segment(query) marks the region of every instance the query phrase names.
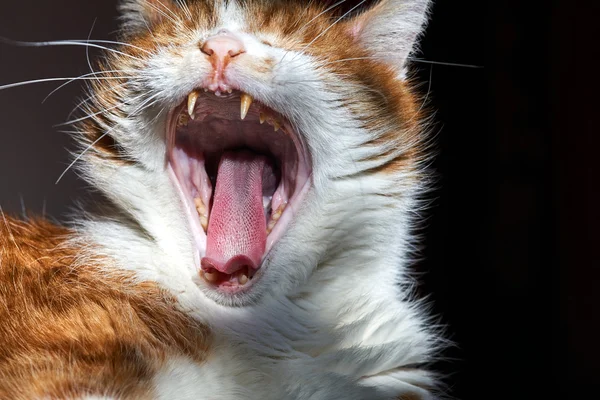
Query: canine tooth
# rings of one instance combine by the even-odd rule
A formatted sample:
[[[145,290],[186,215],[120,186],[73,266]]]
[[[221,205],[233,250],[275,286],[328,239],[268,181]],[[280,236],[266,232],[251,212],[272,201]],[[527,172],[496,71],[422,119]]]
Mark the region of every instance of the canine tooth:
[[[216,272],[208,272],[204,271],[203,274],[205,279],[210,282],[215,282],[218,278],[218,273]]]
[[[241,96],[241,119],[244,120],[253,101],[253,97],[245,93],[244,92]]]
[[[197,99],[198,99],[198,92],[194,91],[192,91],[188,96],[188,105],[187,103],[189,117],[190,115],[191,119],[195,119],[194,111]]]
[[[259,114],[259,118],[260,124],[263,124],[265,122],[266,118],[264,113],[260,112]]]
[[[244,272],[240,272],[238,276],[238,281],[241,285],[245,285],[248,281],[249,280],[248,275]]]

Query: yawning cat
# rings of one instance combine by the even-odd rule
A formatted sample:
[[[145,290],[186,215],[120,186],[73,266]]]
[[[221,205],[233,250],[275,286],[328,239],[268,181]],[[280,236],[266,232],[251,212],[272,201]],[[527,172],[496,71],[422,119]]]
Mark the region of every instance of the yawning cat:
[[[75,161],[80,173],[105,196],[105,205],[81,213],[68,228],[42,220],[23,222],[4,216],[0,223],[0,399],[88,398],[133,399],[435,399],[438,379],[427,368],[443,343],[421,303],[414,298],[408,268],[413,240],[411,233],[427,183],[427,115],[407,76],[407,62],[427,18],[429,0],[382,0],[363,8],[365,0],[340,11],[341,2],[269,0],[121,0],[121,38],[100,61],[77,123],[81,150]]]

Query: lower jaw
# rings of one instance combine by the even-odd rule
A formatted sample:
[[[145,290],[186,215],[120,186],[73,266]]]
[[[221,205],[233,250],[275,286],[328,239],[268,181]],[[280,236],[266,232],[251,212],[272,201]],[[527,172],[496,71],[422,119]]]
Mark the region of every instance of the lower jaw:
[[[275,137],[273,133],[269,134],[265,130],[266,124],[262,126],[262,114],[257,110],[251,109],[245,121],[250,120],[254,127],[250,132],[243,132],[238,130],[237,137],[244,137],[245,133],[251,137],[256,136],[255,129],[262,133],[261,137],[265,137],[277,139],[277,135],[281,138],[291,138],[288,142],[293,144],[296,151],[295,178],[286,181],[291,189],[290,194],[283,199],[282,207],[272,211],[271,221],[267,221],[267,235],[263,255],[258,257],[255,254],[253,264],[256,268],[241,283],[238,276],[232,276],[210,269],[206,270],[202,269],[207,253],[207,247],[213,246],[214,242],[208,240],[207,233],[212,231],[206,227],[210,224],[211,202],[210,192],[197,198],[195,193],[205,193],[201,190],[196,191],[191,190],[189,179],[182,179],[181,161],[173,154],[178,145],[185,146],[186,142],[178,143],[180,109],[174,109],[170,117],[168,137],[169,149],[169,158],[168,169],[171,179],[177,190],[184,208],[193,240],[195,266],[194,279],[203,290],[216,295],[223,294],[232,296],[250,292],[264,273],[263,262],[273,246],[286,231],[310,185],[311,179],[311,168],[302,146],[298,141],[298,137],[287,123],[283,122],[275,128],[275,132],[281,129]],[[208,117],[198,114],[193,122],[185,122],[182,132],[195,141],[193,149],[200,148],[203,155],[197,159],[206,167],[207,153],[215,152],[215,145],[207,139],[210,135],[202,136],[203,132],[202,126],[210,127],[211,119],[210,112]],[[244,142],[237,143],[231,139],[219,150],[222,152],[240,145],[244,146]],[[228,119],[228,114],[223,114],[225,119],[220,119],[221,123],[230,124],[238,124]],[[264,139],[261,154],[269,145],[270,141]],[[201,206],[196,205],[196,200],[201,200]],[[200,210],[208,210],[208,214],[203,214]],[[276,221],[272,221],[273,215],[277,215]],[[285,156],[285,150],[278,155]],[[235,131],[230,137],[236,137]],[[271,208],[276,204],[274,199]],[[210,274],[221,274],[216,277]],[[285,174],[281,173],[282,181]],[[276,153],[270,153],[273,158]],[[282,158],[277,159],[283,163]],[[200,127],[199,123],[205,124]]]

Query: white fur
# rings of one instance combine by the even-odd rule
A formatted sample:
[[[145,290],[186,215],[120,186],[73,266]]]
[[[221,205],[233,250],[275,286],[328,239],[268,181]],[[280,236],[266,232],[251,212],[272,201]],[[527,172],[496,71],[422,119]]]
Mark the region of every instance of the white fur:
[[[235,30],[244,40],[248,54],[281,60],[269,79],[231,64],[232,72],[241,88],[291,119],[309,146],[313,162],[312,187],[293,223],[265,260],[263,277],[254,287],[255,296],[237,299],[240,307],[232,307],[197,284],[197,257],[183,208],[166,171],[164,134],[167,113],[156,114],[180,103],[210,68],[196,44],[210,32],[188,32],[190,43],[176,50],[164,47],[154,54],[136,81],[138,88],[156,96],[157,103],[139,115],[125,119],[115,116],[111,134],[138,162],[132,166],[117,165],[89,154],[82,170],[90,182],[102,191],[115,205],[100,215],[92,215],[79,226],[82,237],[99,246],[102,254],[112,257],[119,268],[133,270],[140,280],[156,281],[175,295],[186,312],[209,325],[218,339],[206,364],[199,366],[186,359],[172,359],[154,381],[160,399],[392,399],[408,393],[434,398],[424,387],[435,387],[435,377],[416,367],[430,362],[440,343],[423,308],[411,298],[411,281],[405,268],[410,259],[412,221],[419,208],[418,198],[424,189],[420,171],[405,171],[383,176],[360,174],[378,163],[357,161],[384,150],[363,145],[376,132],[366,132],[345,107],[337,107],[353,97],[354,89],[309,55],[270,48],[244,32],[244,14],[232,0],[220,10],[221,27]],[[359,39],[379,55],[402,67],[425,20],[426,0],[389,1],[376,8],[361,27]],[[405,143],[394,148],[394,154],[400,154],[411,145]],[[140,104],[127,106],[132,113]]]

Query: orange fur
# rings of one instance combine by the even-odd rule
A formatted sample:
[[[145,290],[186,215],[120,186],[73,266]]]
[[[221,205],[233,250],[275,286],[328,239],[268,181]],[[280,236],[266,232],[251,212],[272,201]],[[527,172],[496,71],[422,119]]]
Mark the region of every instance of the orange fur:
[[[267,35],[276,39],[273,44],[286,49],[306,52],[324,63],[324,68],[341,77],[357,89],[347,101],[348,108],[371,130],[383,131],[376,138],[365,142],[365,146],[393,145],[396,149],[402,145],[404,152],[389,151],[364,161],[381,161],[380,165],[366,173],[395,173],[406,169],[413,170],[416,163],[426,157],[425,133],[421,125],[426,113],[409,83],[398,78],[397,72],[383,61],[373,58],[371,53],[358,42],[353,32],[354,25],[360,24],[360,20],[343,21],[332,26],[333,21],[340,17],[334,11],[323,13],[327,6],[320,2],[309,3],[281,1],[247,0],[248,31],[261,39]],[[144,32],[128,40],[134,47],[122,47],[119,51],[143,60],[149,55],[135,48],[139,47],[152,53],[158,46],[183,44],[186,40],[185,31],[192,29],[213,29],[214,23],[212,5],[202,1],[190,2],[189,9],[194,18],[188,18],[182,8],[173,5],[171,1],[163,0],[170,12],[181,17],[181,22],[177,24],[169,18],[156,16],[151,32]],[[122,81],[113,81],[110,88],[104,81],[92,83],[96,98],[92,113],[105,109],[112,109],[122,101],[119,90],[113,88]],[[125,155],[119,152],[119,147],[104,140],[98,142],[94,147],[100,157],[124,161]],[[110,121],[102,121],[101,115],[81,127],[91,144],[106,131],[99,121],[110,126]],[[100,66],[104,70],[135,69],[136,59],[111,54],[107,65]],[[261,60],[252,64],[253,71],[265,73],[272,69],[277,60]],[[321,35],[326,29],[328,34]]]
[[[5,218],[0,220],[0,333],[0,399],[56,398],[96,394],[118,395],[122,398],[146,398],[152,394],[151,379],[167,356],[184,355],[201,363],[205,358],[210,335],[207,328],[192,320],[176,309],[176,303],[153,283],[135,283],[123,272],[109,274],[102,271],[107,266],[100,263],[76,266],[79,250],[67,243],[73,232],[43,220],[25,222]]]

